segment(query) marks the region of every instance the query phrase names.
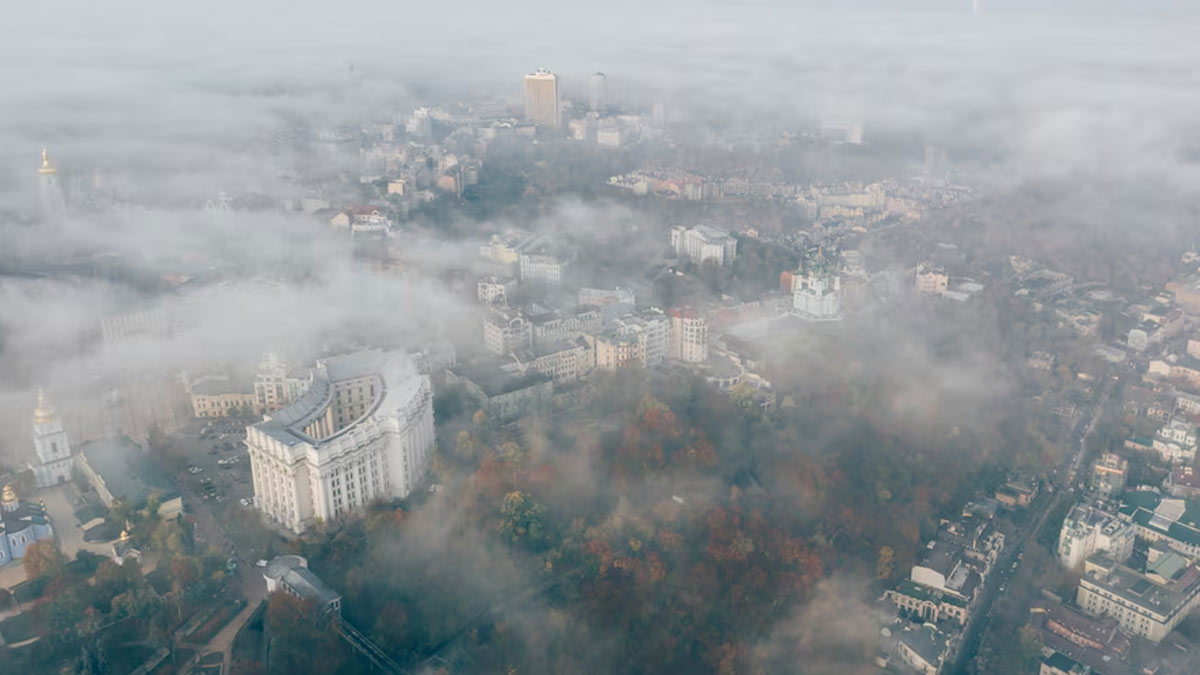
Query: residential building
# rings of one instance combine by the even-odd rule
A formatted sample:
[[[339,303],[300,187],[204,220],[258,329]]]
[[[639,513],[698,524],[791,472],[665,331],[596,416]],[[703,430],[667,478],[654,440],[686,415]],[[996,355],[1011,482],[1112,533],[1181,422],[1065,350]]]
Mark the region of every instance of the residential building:
[[[1116,561],[1122,562],[1128,559],[1132,552],[1135,535],[1135,529],[1127,517],[1109,513],[1089,505],[1079,504],[1070,511],[1062,525],[1056,551],[1061,564],[1070,569],[1079,569],[1087,558],[1098,552],[1106,553]]]
[[[215,417],[244,417],[254,415],[261,411],[254,384],[228,378],[206,378],[191,384],[189,393],[194,416],[198,418]]]
[[[249,448],[257,508],[278,524],[298,534],[317,521],[329,521],[360,509],[373,500],[406,497],[422,478],[434,442],[432,392],[429,376],[420,374],[412,359],[404,353],[367,350],[318,361],[312,372],[312,384],[302,397],[247,428],[246,444]]]
[[[1200,603],[1200,568],[1183,556],[1173,551],[1152,546],[1148,556],[1145,573],[1140,573],[1101,555],[1090,558],[1085,565],[1085,572],[1079,584],[1076,602],[1083,610],[1094,615],[1113,616],[1127,632],[1158,643]]]
[[[1197,446],[1196,426],[1181,418],[1173,418],[1157,432],[1152,447],[1164,461],[1189,464],[1195,459]]]
[[[529,371],[540,373],[549,377],[556,383],[574,382],[586,376],[592,369],[593,351],[584,338],[580,337],[573,341],[566,341],[555,344],[544,344],[531,350],[523,350],[510,355],[514,362],[502,367],[511,372],[523,374]]]
[[[1038,481],[1036,477],[1016,474],[1009,477],[1005,484],[996,490],[994,496],[1000,504],[1009,508],[1024,508],[1029,506],[1038,493]]]
[[[11,486],[6,484],[0,494],[0,568],[24,557],[26,549],[35,542],[54,538],[54,532],[45,511],[44,505],[21,501]]]
[[[1093,489],[1102,499],[1110,499],[1118,497],[1124,492],[1128,475],[1129,465],[1128,460],[1114,453],[1106,452],[1096,462],[1093,468]]]
[[[899,657],[904,663],[923,675],[937,675],[940,671],[949,649],[949,636],[931,624],[927,623],[917,627],[907,626],[896,634]]]
[[[531,324],[520,310],[505,308],[491,308],[485,314],[483,326],[484,330],[484,345],[487,350],[502,357],[514,351],[531,348],[533,344],[533,333]]]
[[[599,330],[602,324],[602,314],[597,310],[589,310],[563,316],[556,312],[541,314],[531,319],[532,343],[536,347],[561,343],[567,341],[574,341],[585,333],[589,333]]]
[[[39,389],[33,417],[33,441],[37,463],[32,466],[38,488],[47,487],[69,481],[74,463],[70,442],[55,408],[48,402],[43,392]]]
[[[645,367],[646,363],[645,348],[645,342],[635,335],[623,334],[615,330],[608,330],[592,337],[592,342],[595,355],[595,365],[598,370],[612,370],[634,366]]]
[[[972,561],[964,554],[962,547],[943,541],[935,540],[929,542],[918,563],[912,567],[910,574],[911,581],[962,599],[969,605],[973,601],[982,581],[979,564]]]
[[[477,283],[477,297],[480,304],[488,305],[507,306],[509,296],[515,284],[512,280],[493,275],[481,278]]]
[[[1190,500],[1200,499],[1200,471],[1196,471],[1192,466],[1176,464],[1167,478],[1165,487],[1172,496]]]
[[[301,397],[309,386],[310,377],[293,372],[289,364],[274,353],[268,353],[258,366],[253,385],[254,395],[254,404],[259,414],[272,412]]]
[[[895,589],[890,589],[884,593],[884,599],[890,601],[910,616],[918,618],[923,622],[939,624],[949,619],[957,621],[960,626],[964,626],[968,615],[968,609],[966,600],[954,594],[943,592],[909,580],[901,580]]]
[[[274,558],[265,567],[263,573],[268,593],[281,592],[287,593],[312,606],[317,619],[340,618],[341,596],[326,585],[322,580],[309,570],[305,558],[295,555],[282,555]]]
[[[941,295],[946,293],[949,281],[949,277],[943,268],[931,266],[923,263],[916,268],[914,286],[919,293]]]
[[[379,233],[388,230],[391,222],[379,207],[368,205],[355,205],[347,208],[337,213],[330,221],[331,226],[336,229],[347,230],[354,234]]]
[[[79,449],[77,465],[107,507],[118,499],[136,508],[143,508],[153,496],[159,504],[157,514],[165,520],[176,516],[183,511],[182,497],[171,478],[148,459],[142,446],[127,436],[94,440],[83,444]]]
[[[1087,651],[1110,660],[1122,661],[1128,656],[1131,646],[1131,641],[1115,618],[1108,616],[1089,616],[1073,608],[1057,602],[1052,603],[1043,601],[1035,604],[1030,610],[1034,617],[1040,617],[1040,622],[1035,619],[1034,624],[1040,626],[1045,646],[1081,656]]]
[[[672,359],[690,363],[701,363],[707,360],[709,355],[708,330],[707,320],[694,309],[690,308],[678,308],[670,310],[669,314],[671,322],[667,356]]]
[[[544,248],[540,248],[534,251],[520,253],[518,261],[519,278],[523,282],[538,282],[554,286],[558,286],[562,284],[571,260],[546,252]]]
[[[669,321],[666,314],[657,308],[648,308],[640,312],[622,317],[611,322],[618,335],[635,338],[639,342],[644,366],[651,367],[661,364],[668,357],[673,322]]]
[[[105,343],[113,343],[130,338],[145,337],[167,337],[170,333],[170,325],[167,315],[162,308],[154,308],[105,317],[100,323],[102,337]]]
[[[561,113],[559,85],[559,76],[545,69],[538,69],[531,73],[524,76],[524,84],[525,116],[527,120],[555,128],[559,127],[561,123]]]
[[[605,319],[609,320],[628,313],[634,309],[635,303],[635,295],[633,290],[618,287],[612,290],[588,288],[581,288],[578,294],[578,305],[582,308],[596,308],[601,312]]]
[[[727,231],[704,225],[698,225],[691,228],[679,226],[672,227],[670,231],[672,248],[677,256],[687,258],[698,265],[710,260],[721,266],[731,266],[736,255],[738,241]]]

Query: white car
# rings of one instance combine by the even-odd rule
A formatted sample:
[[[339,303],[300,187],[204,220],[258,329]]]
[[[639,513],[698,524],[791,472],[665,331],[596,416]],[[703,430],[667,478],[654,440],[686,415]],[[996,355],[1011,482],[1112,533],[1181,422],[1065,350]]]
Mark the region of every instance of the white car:
[[[263,568],[267,566],[268,565],[268,561],[264,559],[260,559],[255,563],[256,567]]]
[[[253,496],[248,498],[243,498],[239,500],[242,506],[248,507],[253,506],[254,502]]]
[[[203,468],[196,466],[191,466],[187,468],[188,473],[195,475],[202,472]]]

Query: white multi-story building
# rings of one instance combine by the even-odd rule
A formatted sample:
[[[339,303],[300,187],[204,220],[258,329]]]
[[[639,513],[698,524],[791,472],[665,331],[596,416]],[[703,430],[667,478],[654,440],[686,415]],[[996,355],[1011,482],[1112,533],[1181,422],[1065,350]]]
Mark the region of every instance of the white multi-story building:
[[[519,254],[518,264],[520,280],[524,282],[539,282],[554,286],[561,285],[568,266],[568,261],[562,259],[557,256],[546,253],[524,252]]]
[[[1161,642],[1200,602],[1200,570],[1194,562],[1176,552],[1158,547],[1151,547],[1148,553],[1145,572],[1141,573],[1102,556],[1097,556],[1086,561],[1084,575],[1079,584],[1076,600],[1078,606],[1092,615],[1105,615],[1115,617],[1122,628],[1131,634],[1143,637],[1154,642]]]
[[[1191,463],[1196,456],[1197,444],[1196,427],[1183,419],[1173,418],[1156,433],[1152,447],[1166,461],[1177,463]]]
[[[574,382],[587,375],[593,368],[593,351],[587,342],[582,337],[572,341],[565,341],[557,344],[541,345],[535,350],[527,350],[513,354],[513,364],[504,368],[511,372],[519,372],[523,374],[530,370],[547,376],[557,383]]]
[[[1081,504],[1075,506],[1063,522],[1057,548],[1057,554],[1062,565],[1070,569],[1078,569],[1088,557],[1099,552],[1104,552],[1118,562],[1128,559],[1132,552],[1135,535],[1135,528],[1128,518],[1114,514],[1086,505]]]
[[[602,317],[600,311],[591,310],[570,315],[562,316],[555,313],[544,314],[533,319],[532,326],[532,341],[535,346],[541,347],[566,341],[573,341],[585,333],[597,331],[602,325]]]
[[[840,276],[811,272],[803,277],[796,277],[793,282],[793,310],[796,315],[805,319],[819,321],[829,321],[841,319],[841,295]]]
[[[706,319],[695,311],[691,309],[675,309],[670,311],[671,320],[667,356],[672,359],[692,363],[702,363],[708,359],[708,328]]]
[[[46,487],[69,481],[74,461],[68,437],[53,406],[46,401],[43,391],[38,390],[37,405],[34,412],[34,445],[37,461],[33,468],[38,487]]]
[[[533,347],[533,336],[531,324],[518,309],[492,309],[487,312],[484,321],[484,342],[485,348],[495,354],[503,356],[512,352]]]
[[[477,297],[480,304],[504,306],[508,305],[508,295],[515,282],[498,276],[489,276],[477,280]]]
[[[914,286],[918,292],[928,294],[943,295],[947,292],[949,278],[944,269],[927,265],[923,263],[916,268]]]
[[[649,367],[661,364],[666,358],[670,349],[671,323],[666,314],[657,308],[649,308],[635,314],[616,319],[612,324],[618,335],[635,338],[639,341],[644,366]]]
[[[672,248],[677,256],[686,257],[698,265],[711,260],[722,266],[731,266],[736,255],[737,240],[726,231],[703,225],[698,225],[690,229],[682,226],[672,227],[670,231]]]
[[[250,454],[256,506],[273,521],[297,534],[316,522],[331,520],[354,512],[374,500],[406,497],[421,478],[434,443],[432,388],[428,377],[420,374],[411,358],[401,352],[364,351],[317,361],[308,391],[299,399],[247,429],[246,443]]]

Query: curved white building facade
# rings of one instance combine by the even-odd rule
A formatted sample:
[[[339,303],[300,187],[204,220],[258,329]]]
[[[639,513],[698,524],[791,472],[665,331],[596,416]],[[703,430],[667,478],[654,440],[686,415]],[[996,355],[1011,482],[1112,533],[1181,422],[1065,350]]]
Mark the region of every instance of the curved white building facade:
[[[319,520],[330,520],[354,512],[375,499],[399,498],[408,495],[423,474],[434,443],[432,388],[428,376],[419,374],[413,360],[404,353],[369,350],[318,361],[308,391],[296,401],[247,428],[246,444],[250,455],[257,508],[278,524],[298,534]]]

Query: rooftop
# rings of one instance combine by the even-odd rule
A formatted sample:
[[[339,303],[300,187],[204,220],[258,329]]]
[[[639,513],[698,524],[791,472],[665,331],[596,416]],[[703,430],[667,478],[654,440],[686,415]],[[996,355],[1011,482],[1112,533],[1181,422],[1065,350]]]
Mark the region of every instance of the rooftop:
[[[253,428],[289,446],[305,443],[315,445],[331,440],[354,426],[352,422],[327,438],[313,439],[303,429],[326,412],[333,401],[333,383],[372,376],[379,378],[375,399],[359,420],[381,411],[398,410],[416,395],[423,381],[411,357],[401,352],[386,352],[376,349],[368,349],[340,356],[319,360],[313,371],[312,383],[304,395],[284,408],[268,415]]]
[[[1147,490],[1136,490],[1124,493],[1120,512],[1129,516],[1136,524],[1165,534],[1171,538],[1189,545],[1200,546],[1200,504],[1192,500],[1180,499],[1172,499],[1164,500],[1160,494]]]
[[[154,493],[159,493],[164,500],[180,495],[172,480],[152,462],[147,461],[141,447],[128,437],[123,437],[103,439],[87,442],[80,448],[80,452],[111,494],[131,504],[142,504]]]
[[[319,578],[307,568],[307,562],[303,557],[294,555],[285,555],[274,558],[264,570],[264,578],[277,580],[286,585],[306,600],[313,600],[318,607],[322,607],[340,598],[339,594],[334,591]]]
[[[489,397],[502,395],[539,384],[550,381],[548,376],[532,371],[522,376],[514,376],[502,371],[493,361],[470,365],[464,364],[454,366],[448,370],[458,377],[468,380],[476,385]]]
[[[924,624],[918,628],[905,630],[899,633],[898,639],[916,653],[927,663],[934,665],[938,664],[946,650],[948,640],[947,636],[931,624]]]
[[[1171,578],[1149,577],[1122,565],[1115,564],[1108,556],[1095,555],[1088,559],[1089,568],[1081,582],[1104,590],[1129,604],[1159,616],[1169,616],[1185,606],[1190,597],[1200,590],[1200,571],[1193,564],[1177,565],[1172,562],[1164,565],[1164,571],[1173,573]]]

